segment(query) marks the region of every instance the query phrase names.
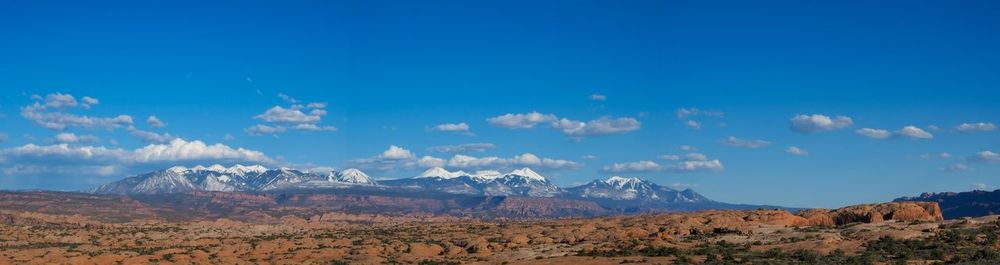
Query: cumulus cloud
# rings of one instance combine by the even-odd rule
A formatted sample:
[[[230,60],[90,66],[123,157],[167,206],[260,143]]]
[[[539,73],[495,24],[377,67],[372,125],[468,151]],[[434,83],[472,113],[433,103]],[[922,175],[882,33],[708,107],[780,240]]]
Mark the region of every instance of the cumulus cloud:
[[[367,158],[355,159],[347,162],[352,166],[367,170],[388,171],[399,168],[406,169],[411,169],[416,167],[417,163],[416,155],[407,149],[394,145],[390,145],[385,151],[375,156]]]
[[[451,123],[439,124],[431,128],[431,130],[435,131],[450,132],[469,132],[469,125],[463,122],[464,123]]]
[[[535,127],[538,123],[551,122],[557,119],[555,115],[551,114],[544,114],[537,112],[531,112],[524,114],[514,114],[510,113],[487,119],[488,123],[494,126],[510,129],[527,129]]]
[[[483,152],[497,148],[495,144],[489,143],[468,143],[470,144],[448,145],[428,147],[428,151],[440,153],[453,153],[457,154],[473,152]]]
[[[147,124],[152,127],[155,128],[161,128],[166,127],[166,123],[165,123],[157,117],[155,116],[149,116],[147,119]]]
[[[676,115],[678,119],[684,120],[690,117],[695,116],[720,117],[724,117],[724,112],[712,110],[703,110],[696,108],[681,108],[676,111]]]
[[[276,95],[284,101],[290,104],[298,104],[300,101],[290,96],[283,93],[278,93],[280,94]]]
[[[917,127],[910,125],[912,126],[906,126],[896,132],[896,135],[903,137],[907,137],[913,139],[932,139],[934,135],[921,129]]]
[[[394,145],[390,145],[388,149],[378,156],[379,158],[395,160],[398,160],[414,158],[416,156],[408,150]]]
[[[566,119],[562,119],[552,124],[552,127],[560,131],[567,136],[576,137],[599,136],[604,135],[625,133],[631,131],[637,130],[641,127],[641,123],[636,119],[629,117],[614,118],[606,117],[601,118],[587,122],[578,121]]]
[[[92,135],[78,135],[71,133],[60,133],[55,136],[56,142],[65,143],[93,142],[100,140],[96,136]]]
[[[956,126],[955,130],[959,132],[965,133],[984,132],[996,130],[997,126],[992,123],[984,122],[980,122],[978,123],[963,123]]]
[[[304,131],[325,132],[330,132],[335,131],[338,129],[336,127],[332,126],[319,126],[315,124],[298,124],[292,127],[292,128],[297,130]]]
[[[967,157],[967,160],[976,162],[995,163],[1000,163],[1000,154],[988,150],[978,152],[971,156]]]
[[[600,157],[598,157],[594,155],[588,155],[590,154],[581,156],[582,159],[589,160],[595,160],[599,158]]]
[[[678,150],[683,151],[695,151],[699,150],[695,147],[687,145],[683,145],[679,147],[678,146]]]
[[[805,150],[795,146],[790,146],[785,149],[786,154],[787,153],[793,155],[800,156],[804,156],[809,154],[808,151]]]
[[[681,160],[682,157],[678,155],[661,155],[657,157],[662,160],[674,161],[678,161]]]
[[[753,148],[751,149],[766,147],[773,143],[768,141],[757,139],[751,140],[741,139],[731,136],[727,138],[719,141],[721,144],[732,147],[745,148]]]
[[[941,170],[948,172],[963,172],[972,170],[973,169],[969,166],[961,163],[955,163],[957,164],[953,164],[946,167],[941,168]]]
[[[270,134],[272,135],[280,133],[286,131],[286,128],[279,126],[270,126],[259,124],[246,128],[244,131],[251,135],[266,135]]]
[[[693,120],[689,120],[685,122],[684,123],[684,124],[687,128],[697,130],[701,129],[702,126],[701,123]]]
[[[138,173],[180,163],[257,163],[270,164],[275,162],[261,152],[242,148],[234,148],[220,144],[209,145],[199,141],[188,141],[181,139],[176,139],[166,144],[152,144],[133,150],[100,146],[76,146],[65,143],[50,145],[27,144],[22,146],[0,149],[0,169],[8,175],[36,175],[50,177],[79,177],[89,175],[107,176],[113,174],[125,174]]]
[[[140,130],[134,127],[129,127],[127,130],[131,135],[140,139],[146,142],[159,143],[163,143],[171,141],[178,138],[178,137],[172,135],[168,133],[163,133],[163,134],[147,131]]]
[[[284,108],[280,106],[275,106],[265,111],[265,113],[254,116],[254,118],[274,123],[287,123],[291,124],[312,123],[320,122],[321,115],[309,115],[302,112],[301,110],[295,109]]]
[[[790,129],[796,132],[807,134],[821,132],[843,129],[847,128],[853,125],[853,121],[851,118],[844,116],[837,116],[832,118],[828,116],[819,114],[814,114],[810,115],[797,115],[790,119],[789,123]]]
[[[861,135],[874,139],[887,139],[891,137],[892,133],[886,130],[882,129],[864,128],[862,128],[855,131],[855,132]]]
[[[325,109],[328,103],[322,102],[314,102],[306,105],[300,104],[300,101],[285,94],[279,94],[278,96],[287,103],[292,105],[287,107],[277,106],[273,106],[261,114],[252,117],[268,124],[258,124],[244,129],[244,131],[251,135],[276,135],[284,132],[290,129],[292,130],[312,132],[328,132],[337,131],[337,127],[322,125],[319,124],[328,113]]]
[[[173,140],[166,144],[151,144],[133,151],[130,159],[135,162],[183,161],[196,161],[200,160],[250,162],[270,163],[274,160],[266,156],[263,152],[242,148],[233,148],[223,144],[214,144],[210,145],[198,140],[188,141],[179,138]]]
[[[127,115],[120,115],[113,117],[95,117],[73,114],[65,111],[70,107],[77,106],[75,99],[69,94],[55,94],[47,95],[45,105],[37,101],[30,105],[21,108],[21,116],[33,122],[38,125],[49,129],[58,130],[62,130],[72,127],[90,128],[113,129],[128,126],[133,124],[133,120],[131,116]]]
[[[581,166],[579,163],[567,160],[546,158],[541,158],[529,152],[509,158],[504,158],[492,156],[488,157],[476,157],[464,155],[456,155],[448,160],[447,166],[460,169],[489,169],[519,167],[529,167],[545,169],[571,169]]]
[[[85,109],[89,109],[91,106],[99,104],[99,100],[96,99],[88,96],[85,96],[81,99],[82,105]]]
[[[668,161],[674,161],[669,164],[662,164],[648,160],[620,163],[615,163],[602,167],[602,171],[609,173],[629,173],[652,172],[665,172],[682,173],[702,171],[719,171],[725,168],[719,159],[709,159],[706,155],[699,153],[690,153],[684,156],[671,155],[659,156],[660,159]]]
[[[504,158],[492,156],[486,157],[479,157],[457,154],[448,159],[426,156],[419,157],[408,149],[392,145],[387,150],[380,154],[372,157],[352,160],[347,163],[352,166],[375,171],[388,171],[400,169],[409,170],[418,168],[441,167],[445,166],[458,169],[505,169],[515,167],[531,167],[541,169],[571,169],[579,167],[579,163],[573,161],[538,157],[530,152],[508,158]]]
[[[878,139],[880,140],[892,138],[928,139],[932,139],[934,135],[916,126],[908,125],[894,132],[891,132],[887,130],[881,129],[864,128],[856,130],[855,132],[861,135],[874,139]]]
[[[595,94],[590,95],[590,99],[594,101],[603,101],[607,99],[606,95],[600,94],[595,93]]]
[[[430,156],[422,156],[417,162],[417,164],[421,167],[427,168],[434,167],[443,167],[447,164],[447,160]]]

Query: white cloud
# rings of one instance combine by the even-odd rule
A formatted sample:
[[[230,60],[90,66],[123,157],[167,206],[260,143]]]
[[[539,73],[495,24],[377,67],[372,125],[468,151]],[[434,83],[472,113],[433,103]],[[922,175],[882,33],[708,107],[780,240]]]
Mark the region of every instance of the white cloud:
[[[407,159],[413,158],[416,156],[408,150],[394,145],[390,145],[390,147],[380,155],[378,157],[380,158],[396,160]]]
[[[720,160],[716,159],[715,160],[697,161],[683,161],[677,165],[673,166],[668,166],[666,169],[670,171],[677,172],[684,172],[707,171],[718,171],[724,168]]]
[[[114,117],[93,117],[82,115],[78,115],[60,111],[55,111],[51,112],[47,111],[49,107],[36,102],[35,103],[21,108],[21,116],[45,128],[56,130],[62,130],[71,127],[96,128],[113,129],[134,124],[131,116],[125,115],[121,115]],[[66,106],[67,103],[59,101],[54,106]]]
[[[379,171],[387,171],[399,169],[412,169],[439,166],[446,166],[458,169],[495,169],[517,167],[531,167],[541,169],[570,169],[580,167],[578,163],[572,161],[539,157],[530,153],[526,153],[509,158],[492,157],[476,157],[458,154],[447,160],[430,156],[417,157],[413,152],[401,147],[391,145],[387,150],[374,157],[350,160],[347,164],[364,169]]]
[[[417,162],[420,167],[430,168],[431,167],[443,167],[447,164],[447,160],[430,156],[422,156]]]
[[[598,157],[594,155],[588,155],[590,154],[581,156],[582,159],[589,160],[594,160],[598,159]]]
[[[286,131],[286,128],[279,126],[270,126],[259,124],[246,128],[244,131],[251,135],[263,135],[272,134],[272,135],[280,133]]]
[[[678,119],[684,120],[692,116],[698,116],[719,117],[723,117],[724,113],[720,111],[710,110],[703,110],[696,108],[681,108],[676,111],[676,115]]]
[[[631,162],[621,163],[615,163],[611,165],[603,167],[602,170],[606,172],[612,173],[635,172],[643,172],[660,171],[664,167],[653,161],[646,160],[642,161]]]
[[[222,139],[225,141],[230,141],[235,140],[235,137],[232,135],[228,133],[224,135]]]
[[[698,130],[702,127],[701,123],[698,122],[693,120],[689,120],[685,122],[684,121],[685,126],[690,129]]]
[[[34,176],[54,179],[63,178],[72,178],[66,183],[79,182],[81,178],[89,178],[97,176],[121,176],[145,172],[178,164],[251,163],[274,164],[273,160],[265,156],[262,152],[240,148],[234,148],[220,144],[208,145],[200,141],[188,141],[176,139],[168,144],[152,144],[133,150],[100,146],[76,146],[64,143],[51,145],[42,145],[28,144],[16,147],[0,149],[0,172],[8,176]],[[97,185],[111,179],[97,178]]]
[[[251,162],[270,163],[274,161],[267,156],[263,152],[241,148],[233,148],[223,144],[217,144],[209,145],[201,141],[196,140],[192,141],[187,141],[178,138],[171,141],[167,144],[152,144],[135,150],[130,159],[135,162],[183,161],[214,160]]]
[[[458,153],[479,152],[483,152],[497,148],[495,144],[489,143],[469,143],[471,144],[448,145],[440,146],[436,146],[428,148],[428,151],[442,153]]]
[[[996,130],[997,126],[992,123],[982,122],[977,123],[963,123],[955,127],[955,130],[964,133],[984,132]]]
[[[333,126],[319,126],[315,124],[299,124],[292,127],[294,129],[302,131],[328,132],[337,130],[337,128]]]
[[[279,93],[278,96],[280,98],[286,102],[290,104],[299,104],[297,103],[301,102],[296,99],[283,93]]]
[[[795,146],[790,146],[785,149],[786,154],[787,153],[793,155],[800,156],[804,156],[809,154],[808,151],[805,150]]]
[[[886,130],[880,129],[864,128],[856,130],[855,132],[861,135],[874,139],[887,139],[895,137],[904,137],[912,139],[930,139],[934,138],[932,134],[922,129],[915,126],[910,125],[902,128],[894,132],[890,132]]]
[[[607,99],[606,95],[600,94],[595,94],[597,93],[590,95],[590,99],[594,101],[603,101]]]
[[[55,136],[55,141],[62,143],[67,143],[90,142],[95,142],[99,140],[96,136],[92,135],[81,135],[79,136],[75,134],[71,133],[60,133]]]
[[[641,127],[641,123],[636,119],[629,117],[614,118],[606,117],[601,118],[587,122],[563,119],[553,123],[552,127],[559,130],[564,134],[568,136],[575,137],[598,136],[602,135],[617,134],[637,130]]]
[[[321,115],[308,115],[297,109],[287,109],[280,106],[274,106],[263,113],[253,117],[256,119],[260,119],[268,122],[277,123],[288,123],[292,124],[309,123],[315,123],[321,121]]]
[[[502,158],[493,156],[489,157],[476,157],[464,155],[455,155],[446,163],[449,167],[461,169],[488,169],[518,167],[531,167],[545,169],[570,169],[580,167],[579,163],[573,161],[547,158],[542,158],[530,153],[525,153],[511,158]]]
[[[75,97],[69,94],[63,94],[59,92],[46,95],[45,100],[45,107],[63,109],[77,106],[78,102],[76,101]]]
[[[864,128],[862,128],[855,131],[855,132],[861,135],[874,139],[886,139],[892,136],[892,133],[886,130],[880,129]]]
[[[668,161],[677,161],[666,165],[647,160],[637,161],[633,162],[617,163],[603,167],[602,171],[609,173],[642,172],[666,172],[683,173],[701,171],[719,171],[725,168],[719,159],[709,159],[706,155],[699,153],[689,153],[683,157],[675,155],[671,155],[659,156],[660,159]]]
[[[943,168],[942,169],[943,171],[952,172],[963,172],[972,170],[972,168],[967,165],[960,163],[956,163]]]
[[[933,135],[917,127],[910,125],[912,126],[906,126],[895,133],[902,137],[907,137],[913,139],[932,139]]]
[[[163,134],[147,131],[140,130],[132,126],[127,129],[131,135],[136,137],[146,142],[159,143],[163,143],[171,141],[178,138],[168,133],[163,133]]]
[[[99,100],[96,99],[88,96],[84,96],[81,100],[81,102],[84,104],[82,105],[85,109],[89,109],[91,106],[99,104]]]
[[[687,145],[683,145],[679,147],[678,146],[678,150],[685,151],[695,151],[699,150],[695,147]]]
[[[532,128],[539,123],[555,121],[557,119],[555,115],[551,114],[544,114],[537,112],[532,112],[524,114],[512,114],[510,113],[487,119],[488,123],[494,126],[512,129],[525,129]]]
[[[707,161],[708,159],[706,155],[699,153],[690,153],[685,156],[686,161],[687,160],[692,161]]]
[[[464,123],[452,123],[440,124],[433,127],[432,130],[436,131],[451,132],[469,132],[469,125],[463,122]]]
[[[661,155],[657,157],[662,160],[674,161],[678,161],[681,160],[681,156],[677,155]]]
[[[967,160],[977,162],[996,163],[1000,163],[1000,154],[987,150],[978,152],[972,156],[968,157]]]
[[[721,144],[732,147],[747,148],[760,148],[768,146],[773,143],[767,141],[758,139],[750,140],[741,139],[731,136],[727,138],[719,141]]]
[[[279,93],[279,97],[289,104],[292,104],[288,107],[274,106],[270,108],[263,113],[252,117],[271,124],[260,124],[244,129],[249,135],[275,135],[285,132],[289,129],[301,131],[318,132],[330,132],[339,130],[336,127],[319,125],[323,117],[329,113],[325,110],[327,103],[323,102],[314,102],[306,105],[300,104],[300,101],[284,94]]]
[[[155,128],[161,128],[166,127],[166,123],[165,123],[157,117],[155,116],[149,116],[147,119],[147,124],[152,127]]]
[[[407,149],[393,145],[390,145],[385,151],[375,156],[367,158],[355,159],[347,162],[349,165],[363,169],[381,171],[388,171],[399,168],[410,169],[417,167],[419,161],[416,159],[416,155]],[[432,159],[433,158],[428,158],[424,160]]]
[[[941,152],[943,153],[936,154],[926,153],[919,156],[919,158],[924,159],[929,159],[937,157],[939,158],[946,159],[951,157],[952,156],[951,154],[946,152]]]
[[[797,132],[806,134],[836,130],[848,128],[853,125],[853,121],[851,118],[844,116],[838,116],[831,118],[831,117],[819,114],[814,114],[810,115],[797,115],[789,120],[790,129]]]

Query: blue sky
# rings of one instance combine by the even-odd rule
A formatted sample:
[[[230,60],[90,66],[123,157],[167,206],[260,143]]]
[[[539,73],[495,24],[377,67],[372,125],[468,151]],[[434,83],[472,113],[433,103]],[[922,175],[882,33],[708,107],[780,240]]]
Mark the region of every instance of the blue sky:
[[[0,155],[0,189],[82,189],[164,166],[241,162],[315,169],[359,167],[380,178],[409,177],[434,164],[468,171],[532,166],[559,185],[568,186],[613,175],[641,176],[662,184],[691,187],[714,200],[823,208],[877,201],[928,191],[957,191],[1000,186],[1000,135],[996,129],[1000,98],[1000,5],[994,1],[838,1],[834,3],[818,1],[534,1],[470,2],[324,1],[287,3],[247,1],[217,3],[148,1],[48,3],[36,1],[2,1],[0,9]],[[434,146],[486,144],[488,150],[457,154],[431,151]],[[282,132],[269,133],[248,129],[258,124]],[[155,116],[166,126],[152,126],[148,116]],[[790,155],[792,145],[805,152]],[[535,119],[517,115],[536,112]]]

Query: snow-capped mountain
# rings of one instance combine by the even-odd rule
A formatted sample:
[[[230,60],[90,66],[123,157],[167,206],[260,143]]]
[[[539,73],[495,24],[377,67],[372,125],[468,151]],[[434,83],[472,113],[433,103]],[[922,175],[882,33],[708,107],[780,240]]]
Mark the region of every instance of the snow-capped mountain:
[[[94,190],[95,193],[132,194],[175,193],[194,191],[237,191],[252,192],[307,187],[338,187],[354,185],[378,185],[364,173],[356,169],[349,169],[342,172],[331,172],[329,176],[301,171],[289,168],[269,169],[259,165],[245,166],[238,164],[228,168],[220,165],[213,165],[208,167],[200,166],[189,168],[177,166],[132,177],[100,186]]]
[[[424,189],[455,194],[462,194],[496,196],[507,196],[512,195],[538,197],[552,197],[562,194],[564,190],[551,183],[544,177],[529,168],[523,168],[504,174],[494,170],[484,170],[471,174],[461,171],[451,172],[438,166],[427,170],[418,176],[413,178],[382,181],[384,185]]]
[[[600,199],[622,201],[638,201],[660,203],[694,203],[709,202],[711,201],[690,189],[680,191],[659,185],[647,180],[631,177],[612,176],[606,179],[600,180],[595,180],[585,185],[569,188],[568,192],[572,197],[592,199]]]
[[[377,185],[377,182],[375,181],[365,173],[358,169],[354,168],[350,168],[343,171],[337,172],[331,172],[330,176],[327,181],[334,181],[339,182],[356,184],[373,185]]]

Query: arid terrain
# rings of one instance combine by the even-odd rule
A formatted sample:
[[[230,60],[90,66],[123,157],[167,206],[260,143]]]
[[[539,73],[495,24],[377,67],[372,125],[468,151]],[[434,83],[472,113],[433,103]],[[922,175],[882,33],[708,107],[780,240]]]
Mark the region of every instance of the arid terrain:
[[[6,193],[0,208],[0,263],[23,264],[253,264],[384,264],[389,263],[456,264],[619,264],[623,263],[694,264],[795,264],[868,264],[904,262],[981,262],[985,264],[1000,261],[997,237],[999,229],[996,216],[944,221],[937,203],[909,202],[851,206],[833,210],[815,209],[796,212],[769,209],[709,211],[581,218],[541,219],[481,219],[470,216],[355,214],[333,211],[303,216],[301,210],[263,208],[228,217],[213,214],[181,216],[121,197],[39,192],[35,193]],[[252,205],[252,198],[231,201],[225,202]]]

